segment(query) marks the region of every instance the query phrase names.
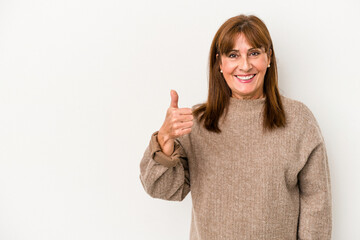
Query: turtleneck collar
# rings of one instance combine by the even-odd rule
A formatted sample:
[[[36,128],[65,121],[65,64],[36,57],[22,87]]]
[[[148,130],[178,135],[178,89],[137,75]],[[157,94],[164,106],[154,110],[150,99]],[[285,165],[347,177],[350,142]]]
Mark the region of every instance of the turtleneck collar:
[[[229,107],[234,108],[232,107],[238,108],[251,110],[251,109],[255,110],[262,107],[264,105],[265,101],[265,97],[257,99],[238,99],[230,96]]]

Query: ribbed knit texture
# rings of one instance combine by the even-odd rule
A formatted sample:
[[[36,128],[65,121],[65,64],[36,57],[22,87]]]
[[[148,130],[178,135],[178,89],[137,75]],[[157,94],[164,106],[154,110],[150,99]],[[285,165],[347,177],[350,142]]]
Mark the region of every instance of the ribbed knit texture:
[[[222,116],[219,123],[222,132],[219,134],[207,131],[195,118],[191,133],[176,139],[174,153],[169,157],[162,152],[157,139],[157,131],[153,133],[140,164],[140,180],[146,192],[152,197],[176,201],[182,201],[190,191],[193,205],[191,223],[190,240],[297,240],[331,240],[332,220],[330,176],[326,150],[319,126],[311,111],[301,102],[282,96],[281,95],[287,119],[287,126],[270,132],[262,132],[262,115],[265,99],[245,100],[231,98],[227,117]]]

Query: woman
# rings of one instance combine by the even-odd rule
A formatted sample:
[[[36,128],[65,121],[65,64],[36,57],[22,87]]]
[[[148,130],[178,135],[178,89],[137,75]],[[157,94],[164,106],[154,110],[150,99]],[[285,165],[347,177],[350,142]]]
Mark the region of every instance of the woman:
[[[277,83],[277,71],[275,53],[270,35],[264,23],[255,16],[240,15],[229,19],[220,28],[214,37],[210,51],[209,68],[209,89],[207,102],[188,108],[177,108],[178,97],[176,91],[171,92],[171,105],[168,110],[165,121],[160,130],[153,133],[149,144],[140,163],[140,178],[144,188],[151,197],[169,200],[180,201],[191,191],[193,206],[190,239],[224,239],[228,240],[251,239],[257,240],[266,239],[331,239],[332,221],[330,176],[325,145],[318,124],[311,111],[302,103],[279,94]]]

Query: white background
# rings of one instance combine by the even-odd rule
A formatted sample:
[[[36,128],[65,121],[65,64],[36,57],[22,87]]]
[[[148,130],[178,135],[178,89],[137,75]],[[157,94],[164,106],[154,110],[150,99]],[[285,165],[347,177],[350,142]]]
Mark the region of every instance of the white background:
[[[142,188],[139,178],[139,164],[152,133],[160,128],[170,101],[170,89],[176,89],[179,95],[179,107],[188,107],[207,100],[207,63],[210,44],[216,31],[225,20],[241,13],[257,15],[267,24],[272,37],[279,66],[279,87],[283,95],[303,102],[311,109],[318,121],[326,143],[330,166],[333,200],[333,239],[360,239],[358,221],[360,217],[360,140],[359,114],[360,92],[360,34],[358,29],[360,5],[358,0],[328,1],[255,1],[213,1],[205,0],[159,1],[79,0],[57,1],[53,0],[13,1],[0,0],[0,240],[83,239],[166,239],[179,240],[188,239],[190,230],[191,202],[190,193],[183,202],[170,202],[149,197]]]

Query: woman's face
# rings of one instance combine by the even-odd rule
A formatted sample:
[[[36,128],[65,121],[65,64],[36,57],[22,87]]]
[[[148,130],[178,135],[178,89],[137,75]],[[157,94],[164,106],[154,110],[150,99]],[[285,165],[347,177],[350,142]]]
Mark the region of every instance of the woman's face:
[[[228,55],[221,55],[221,59],[220,68],[225,79],[232,92],[232,97],[240,99],[255,99],[264,97],[263,92],[264,77],[268,66],[270,63],[270,59],[266,53],[264,48],[253,48],[248,42],[243,33],[240,33],[235,40],[234,48]]]

